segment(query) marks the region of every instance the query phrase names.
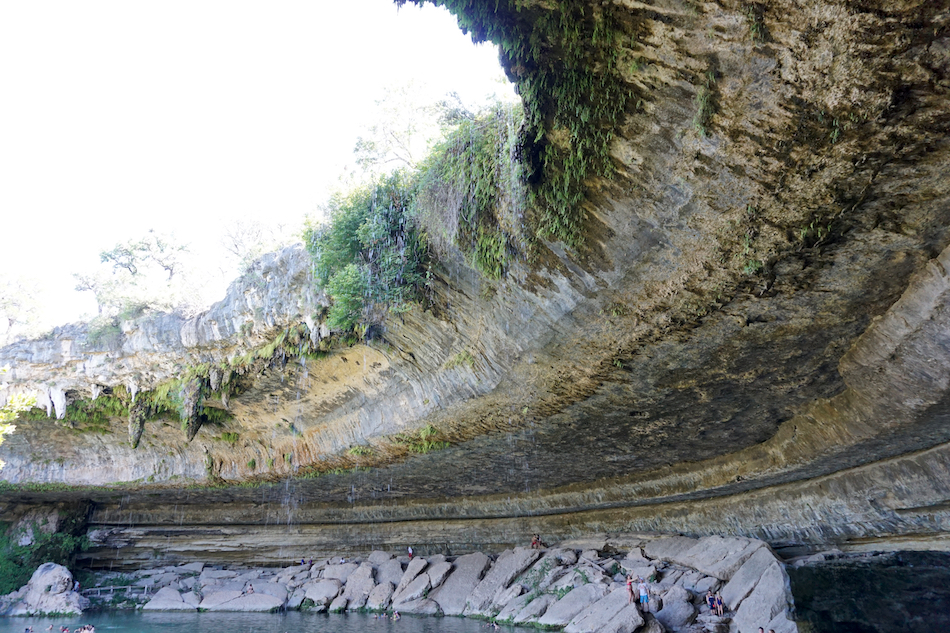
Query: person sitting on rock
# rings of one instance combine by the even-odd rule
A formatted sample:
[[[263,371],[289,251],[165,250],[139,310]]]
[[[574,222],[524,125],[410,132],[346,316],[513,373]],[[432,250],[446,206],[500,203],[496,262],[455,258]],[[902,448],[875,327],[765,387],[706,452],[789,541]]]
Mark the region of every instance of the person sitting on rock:
[[[249,583],[248,585],[247,594],[252,594],[254,593],[254,589],[252,584]]]

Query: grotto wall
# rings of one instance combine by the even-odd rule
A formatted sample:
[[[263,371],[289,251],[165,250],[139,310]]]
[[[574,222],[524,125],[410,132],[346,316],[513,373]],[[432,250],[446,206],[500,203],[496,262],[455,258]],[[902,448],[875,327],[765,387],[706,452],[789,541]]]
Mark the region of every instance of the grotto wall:
[[[445,257],[433,271],[429,304],[390,319],[352,346],[332,345],[320,315],[328,300],[309,278],[308,259],[300,247],[270,256],[204,315],[188,320],[168,315],[125,324],[110,340],[91,342],[82,327],[61,330],[48,340],[17,343],[0,351],[12,390],[38,389],[51,410],[110,389],[149,390],[199,364],[226,368],[242,388],[225,399],[209,393],[205,405],[229,413],[184,435],[175,416],[146,421],[138,448],[130,447],[124,418],[103,422],[98,433],[80,433],[68,418],[24,420],[0,448],[4,481],[99,485],[134,481],[133,493],[81,492],[97,503],[91,521],[103,530],[103,541],[148,549],[159,535],[171,552],[195,546],[191,528],[260,539],[260,553],[287,537],[273,522],[291,520],[310,538],[332,540],[356,522],[367,545],[402,545],[410,533],[455,551],[518,543],[527,529],[559,535],[640,530],[753,535],[786,547],[822,545],[942,548],[947,519],[948,283],[950,12],[933,2],[512,2],[486,13],[463,2],[446,2],[473,36],[503,42],[502,62],[525,96],[528,124],[541,131],[529,153],[539,192],[592,143],[605,139],[610,161],[582,173],[583,198],[570,208],[583,240],[552,227],[530,259],[514,260],[503,280],[486,280],[460,257]],[[599,95],[623,94],[621,109],[592,109],[597,134],[579,134],[562,92],[575,79]],[[324,475],[257,492],[221,489],[193,493],[167,487],[187,481],[222,484],[304,473]],[[318,358],[267,345],[290,332],[301,351],[323,348]],[[20,490],[3,493],[42,502],[64,493]],[[576,18],[589,39],[568,38],[563,17]],[[442,450],[417,451],[424,428]]]

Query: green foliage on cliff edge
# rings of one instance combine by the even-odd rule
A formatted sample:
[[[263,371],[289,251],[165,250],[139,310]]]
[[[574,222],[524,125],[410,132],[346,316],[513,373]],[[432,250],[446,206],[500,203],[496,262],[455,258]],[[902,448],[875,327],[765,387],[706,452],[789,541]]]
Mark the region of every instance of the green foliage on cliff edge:
[[[379,321],[386,311],[399,312],[408,309],[419,297],[420,288],[424,280],[425,243],[410,217],[413,189],[409,176],[400,171],[374,183],[360,187],[350,193],[337,195],[330,201],[329,224],[319,225],[309,222],[304,229],[304,241],[314,260],[315,275],[334,301],[327,314],[327,324],[332,330],[347,331]]]
[[[475,42],[492,41],[499,46],[503,65],[518,86],[525,107],[525,125],[522,140],[521,156],[531,188],[530,197],[538,216],[533,223],[542,236],[561,240],[574,248],[583,243],[585,182],[592,177],[610,177],[614,171],[608,149],[615,130],[621,123],[631,94],[618,69],[619,56],[617,42],[624,33],[620,8],[608,3],[601,4],[574,0],[553,0],[544,3],[521,0],[395,0],[397,4],[428,2],[448,8],[458,19],[459,25]]]
[[[27,583],[37,567],[47,562],[54,562],[68,567],[72,565],[78,552],[87,550],[90,545],[89,539],[84,535],[78,534],[80,524],[69,525],[62,531],[49,534],[42,531],[38,525],[32,525],[33,541],[30,545],[18,545],[20,533],[11,534],[9,525],[0,523],[0,596],[16,590]]]

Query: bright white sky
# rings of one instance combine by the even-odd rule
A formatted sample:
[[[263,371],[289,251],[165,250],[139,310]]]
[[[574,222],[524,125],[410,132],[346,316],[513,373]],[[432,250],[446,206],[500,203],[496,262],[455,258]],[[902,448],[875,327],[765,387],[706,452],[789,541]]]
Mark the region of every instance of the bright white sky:
[[[493,92],[510,96],[493,46],[474,46],[447,11],[429,6],[396,8],[391,0],[163,0],[159,3],[129,0],[30,0],[0,2],[0,256],[0,274],[36,278],[49,323],[65,323],[96,311],[91,293],[75,293],[72,274],[98,265],[98,252],[153,230],[174,234],[194,250],[218,252],[218,227],[233,217],[256,217],[297,226],[322,203],[351,157],[355,139],[371,122],[374,103],[387,85],[418,81],[436,98],[455,90],[472,106]]]

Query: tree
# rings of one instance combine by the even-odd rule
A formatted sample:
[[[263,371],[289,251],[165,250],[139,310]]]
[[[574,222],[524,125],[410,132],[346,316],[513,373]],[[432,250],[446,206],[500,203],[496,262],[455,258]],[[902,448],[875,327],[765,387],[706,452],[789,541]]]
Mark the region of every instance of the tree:
[[[375,123],[367,129],[366,134],[358,137],[354,150],[356,163],[371,180],[381,175],[400,168],[414,168],[427,154],[432,145],[442,134],[441,124],[445,116],[458,115],[465,110],[457,95],[451,95],[442,101],[434,103],[426,99],[424,90],[414,82],[401,86],[391,86],[385,89],[384,97],[376,102]]]
[[[77,282],[76,291],[92,291],[97,302],[99,315],[103,317],[112,317],[146,308],[168,311],[185,304],[194,294],[190,290],[190,282],[184,274],[183,256],[188,252],[187,246],[177,243],[174,237],[162,235],[151,229],[144,238],[121,243],[109,250],[100,252],[100,263],[108,266],[88,273],[77,273],[73,275]]]
[[[6,343],[19,335],[30,334],[36,328],[39,318],[39,305],[35,298],[33,289],[37,287],[39,282],[29,281],[23,278],[16,278],[0,276],[0,343]]]

